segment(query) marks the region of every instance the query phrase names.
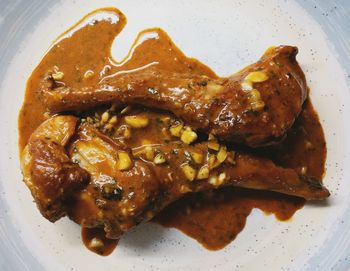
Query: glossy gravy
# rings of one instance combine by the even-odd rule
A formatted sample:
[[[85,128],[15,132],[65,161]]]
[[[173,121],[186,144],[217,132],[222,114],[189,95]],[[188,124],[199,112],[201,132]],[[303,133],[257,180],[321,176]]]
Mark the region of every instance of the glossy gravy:
[[[72,87],[81,87],[95,84],[105,77],[123,71],[130,71],[139,69],[151,63],[160,67],[171,71],[204,74],[210,77],[216,77],[215,73],[199,61],[185,56],[174,44],[165,32],[160,29],[150,29],[141,32],[136,39],[127,57],[119,63],[111,58],[111,47],[114,40],[126,24],[126,19],[120,11],[111,8],[98,10],[88,15],[56,40],[28,80],[24,103],[19,116],[19,145],[21,151],[34,129],[50,116],[42,105],[39,93],[39,84],[48,70],[57,69],[65,73],[65,82]],[[273,213],[279,220],[288,220],[304,203],[303,199],[282,195],[276,193],[232,188],[211,192],[191,194],[167,207],[163,212],[152,220],[164,226],[177,228],[198,241],[208,249],[220,249],[230,243],[244,227],[247,217],[253,208],[258,208],[268,214]],[[322,128],[316,113],[308,99],[301,115],[283,143],[272,151],[261,150],[262,154],[271,158],[276,164],[292,168],[321,179],[324,173],[326,146]],[[88,247],[96,236],[106,243],[103,249],[97,245],[91,250],[101,255],[109,255],[117,244],[117,240],[107,240],[101,229],[83,229],[82,236],[84,242]],[[87,78],[86,74],[92,75]]]

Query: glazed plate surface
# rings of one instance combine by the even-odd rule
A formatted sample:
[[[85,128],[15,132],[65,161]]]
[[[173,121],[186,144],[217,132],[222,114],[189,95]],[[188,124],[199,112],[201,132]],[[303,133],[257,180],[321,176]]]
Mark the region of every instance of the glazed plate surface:
[[[99,0],[88,1],[0,0],[0,7],[0,169],[0,270],[195,270],[350,270],[350,128],[350,20],[350,5],[348,1],[293,1],[289,0],[243,1],[226,0],[214,1],[158,1],[154,0],[118,1]],[[126,16],[129,22],[114,43],[112,53],[115,59],[120,60],[124,58],[137,35],[141,30],[152,27],[160,27],[166,31],[177,45],[186,55],[194,57],[205,63],[220,75],[225,76],[258,59],[265,49],[272,45],[287,44],[299,46],[298,59],[307,77],[313,103],[320,116],[328,144],[327,171],[324,182],[333,194],[326,203],[308,204],[294,215],[291,221],[281,222],[255,209],[249,217],[246,227],[230,245],[219,251],[208,251],[195,241],[174,229],[169,229],[153,224],[142,225],[124,236],[115,251],[109,257],[101,257],[92,253],[83,246],[80,238],[80,227],[65,218],[52,225],[40,215],[27,188],[22,181],[19,167],[17,117],[24,95],[26,80],[56,37],[88,13],[99,7],[118,7]]]

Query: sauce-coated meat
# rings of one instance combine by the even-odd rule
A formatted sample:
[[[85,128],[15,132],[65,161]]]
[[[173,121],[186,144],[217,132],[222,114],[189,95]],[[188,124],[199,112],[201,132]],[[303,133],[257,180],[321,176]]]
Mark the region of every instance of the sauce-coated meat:
[[[109,8],[96,11],[88,15],[56,40],[28,80],[24,103],[19,116],[19,135],[23,176],[43,216],[53,222],[66,214],[83,227],[83,241],[89,249],[102,255],[110,254],[118,241],[106,238],[104,227],[109,237],[116,238],[130,228],[159,214],[154,220],[163,225],[178,228],[210,249],[223,248],[242,230],[252,207],[275,214],[277,218],[287,220],[303,205],[306,199],[322,199],[330,195],[321,183],[324,172],[326,145],[321,125],[309,99],[303,104],[308,93],[303,74],[295,59],[296,47],[284,46],[269,49],[258,62],[227,78],[220,78],[204,64],[183,54],[164,31],[158,28],[143,30],[137,37],[127,57],[119,63],[111,57],[111,45],[126,23],[126,17],[116,9]],[[75,116],[58,116],[46,111],[48,106],[54,111],[70,110]],[[267,145],[263,148],[248,149],[226,142],[222,139],[254,146]],[[303,110],[294,124],[302,104]],[[162,209],[177,198],[182,198]]]
[[[50,139],[39,143],[30,139],[29,144],[31,158],[24,157],[25,161],[29,160],[34,165],[34,169],[39,168],[39,174],[33,174],[25,181],[35,187],[36,194],[35,198],[37,202],[59,202],[59,205],[55,204],[55,213],[62,215],[67,211],[74,220],[85,227],[98,227],[103,226],[109,238],[119,238],[121,234],[143,221],[149,220],[169,204],[187,193],[213,189],[228,186],[274,191],[290,195],[298,196],[308,200],[323,199],[329,196],[329,192],[324,188],[320,182],[306,176],[300,176],[292,169],[285,169],[277,166],[269,160],[245,153],[229,151],[215,141],[205,141],[193,145],[189,145],[175,139],[166,144],[156,145],[149,144],[146,148],[134,148],[133,151],[123,145],[121,138],[114,140],[99,131],[93,124],[83,122],[78,129],[77,133],[66,138],[72,137],[72,142],[68,145],[70,160],[63,150],[65,139],[57,151],[52,151],[53,144],[60,141]],[[39,135],[41,130],[45,129],[47,137],[57,132],[58,125],[50,126],[54,128],[51,133],[46,127],[53,122],[64,126],[63,118],[75,118],[57,116],[43,123],[32,135]],[[67,193],[74,191],[78,187],[83,189],[70,195],[69,204],[63,205],[61,198],[67,200]],[[149,113],[147,125],[157,120]],[[82,187],[82,183],[88,179],[86,172],[90,175],[90,180],[86,187]],[[162,133],[163,125],[152,125],[160,130],[153,133]],[[128,121],[129,116],[125,116],[124,120]],[[52,195],[59,199],[52,200]],[[144,112],[142,116],[146,120]],[[31,148],[32,143],[35,150]]]
[[[194,128],[217,135],[220,139],[246,144],[253,147],[272,144],[282,139],[286,132],[292,125],[299,114],[307,95],[307,88],[304,75],[296,60],[297,48],[289,46],[281,46],[269,49],[258,62],[249,66],[228,78],[221,78],[217,79],[190,73],[181,74],[167,71],[152,66],[134,71],[120,72],[103,78],[98,84],[78,89],[66,85],[62,86],[56,82],[50,73],[43,81],[43,90],[44,102],[50,111],[57,112],[76,110],[82,110],[113,102],[142,105],[171,111]]]

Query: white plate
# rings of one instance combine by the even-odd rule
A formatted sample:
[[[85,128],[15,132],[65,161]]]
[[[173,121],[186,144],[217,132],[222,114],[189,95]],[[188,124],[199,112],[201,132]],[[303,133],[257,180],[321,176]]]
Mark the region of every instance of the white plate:
[[[90,1],[82,0],[70,1],[0,0],[0,127],[0,270],[9,270],[199,270],[347,270],[350,265],[350,133],[349,129],[350,109],[349,73],[350,69],[350,5],[347,0],[339,1],[267,1],[152,1]],[[206,250],[195,241],[174,229],[166,229],[153,224],[146,224],[125,235],[116,250],[108,257],[100,257],[88,251],[80,241],[80,228],[66,218],[53,225],[40,216],[28,190],[21,181],[18,158],[17,137],[17,115],[23,99],[26,80],[53,40],[87,13],[97,8],[115,5],[128,17],[128,24],[116,42],[113,53],[118,60],[126,54],[138,32],[149,27],[160,26],[171,36],[176,44],[188,55],[199,59],[210,66],[220,75],[227,75],[249,63],[254,62],[268,46],[276,44],[298,45],[300,52],[298,58],[307,76],[313,102],[320,115],[328,143],[327,172],[324,182],[333,194],[327,204],[308,205],[297,213],[290,222],[278,222],[271,216],[266,216],[256,209],[249,217],[246,227],[236,240],[225,248],[214,252]]]

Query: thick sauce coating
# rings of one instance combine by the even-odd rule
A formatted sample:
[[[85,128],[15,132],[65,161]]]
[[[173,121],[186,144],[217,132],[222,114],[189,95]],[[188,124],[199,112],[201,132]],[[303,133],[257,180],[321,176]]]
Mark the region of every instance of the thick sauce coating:
[[[191,194],[167,207],[163,212],[152,220],[164,226],[173,227],[177,228],[198,241],[207,248],[212,250],[221,249],[231,242],[244,227],[247,218],[253,208],[257,208],[268,214],[274,214],[277,219],[284,221],[289,220],[297,210],[303,207],[305,201],[299,198],[277,194],[272,192],[244,190],[231,188],[208,193],[196,194]],[[295,125],[289,133],[287,139],[271,153],[266,152],[265,155],[270,157],[278,164],[288,167],[294,168],[299,171],[306,170],[308,174],[321,180],[324,173],[326,150],[326,146],[322,128],[317,115],[312,106],[311,102],[308,100],[302,113]]]
[[[172,42],[165,32],[159,29],[146,30],[140,33],[127,57],[119,63],[113,60],[111,56],[111,45],[116,36],[123,28],[126,22],[125,16],[115,9],[103,9],[90,14],[73,28],[59,38],[52,46],[32,74],[28,81],[24,103],[19,118],[19,143],[21,152],[33,130],[49,116],[40,100],[40,83],[48,70],[58,71],[64,74],[64,81],[68,86],[80,88],[94,85],[102,79],[119,72],[126,72],[139,69],[151,64],[157,67],[174,72],[205,75],[211,78],[217,78],[214,72],[197,60],[186,57]],[[176,227],[197,240],[209,249],[219,249],[230,243],[243,228],[247,217],[253,208],[258,208],[268,213],[274,213],[276,217],[282,220],[288,220],[296,210],[302,207],[304,201],[298,198],[283,196],[277,194],[235,189],[225,190],[214,192],[211,196],[207,193],[187,196],[185,200],[176,202],[167,208],[157,217],[152,220],[165,226]],[[287,140],[272,153],[268,151],[268,155],[276,164],[297,169],[299,171],[321,179],[324,173],[326,150],[325,141],[321,125],[310,101],[307,101],[303,112],[288,136]],[[88,229],[83,229],[83,235],[84,243],[92,250],[102,255],[109,255],[117,241],[110,242],[103,237],[101,231]],[[101,249],[96,242],[93,250],[90,245],[95,237],[103,241],[105,250]],[[139,140],[143,136],[141,132],[135,135]],[[159,140],[163,136],[155,134],[154,139]],[[131,147],[136,147],[131,139],[128,143]]]

